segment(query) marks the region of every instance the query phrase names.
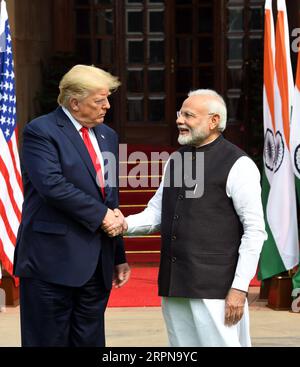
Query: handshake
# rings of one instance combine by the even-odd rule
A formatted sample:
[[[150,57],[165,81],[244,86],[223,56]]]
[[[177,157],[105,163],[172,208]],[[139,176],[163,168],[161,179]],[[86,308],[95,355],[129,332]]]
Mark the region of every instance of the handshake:
[[[127,223],[124,217],[124,216],[120,210],[116,208],[115,210],[108,209],[106,215],[103,220],[101,227],[107,234],[110,237],[114,237],[118,235],[122,234],[127,231],[128,227]]]

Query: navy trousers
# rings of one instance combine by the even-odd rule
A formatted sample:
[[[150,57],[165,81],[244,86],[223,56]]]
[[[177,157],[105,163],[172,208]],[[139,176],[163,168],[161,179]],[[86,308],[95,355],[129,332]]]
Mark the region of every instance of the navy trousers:
[[[29,278],[20,278],[20,300],[21,332],[22,346],[29,347],[105,347],[104,313],[107,305],[110,291],[105,289],[101,271],[97,270],[90,280],[86,284],[81,287],[70,287],[49,283],[41,280]]]

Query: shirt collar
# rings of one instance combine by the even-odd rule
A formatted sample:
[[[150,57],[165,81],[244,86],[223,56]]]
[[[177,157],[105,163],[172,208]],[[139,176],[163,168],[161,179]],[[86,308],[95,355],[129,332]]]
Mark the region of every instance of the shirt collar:
[[[62,109],[67,116],[73,124],[77,131],[79,132],[82,127],[83,127],[72,115],[68,109],[62,106]]]

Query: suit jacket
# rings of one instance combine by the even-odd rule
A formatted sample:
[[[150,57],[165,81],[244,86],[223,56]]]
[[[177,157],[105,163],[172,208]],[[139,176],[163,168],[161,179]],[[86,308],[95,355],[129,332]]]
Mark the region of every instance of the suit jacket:
[[[17,276],[35,278],[57,284],[78,287],[89,281],[97,266],[101,266],[106,288],[110,290],[114,265],[126,262],[124,247],[122,237],[109,238],[100,228],[108,207],[112,209],[118,207],[118,187],[106,187],[105,201],[96,182],[96,173],[89,154],[81,137],[70,120],[60,107],[53,112],[35,119],[26,126],[23,133],[22,166],[22,172],[24,188],[24,200],[21,225],[18,232],[14,264],[14,272]],[[95,133],[101,152],[110,152],[117,158],[115,167],[110,161],[111,169],[117,170],[114,175],[118,178],[118,141],[117,134],[107,126],[102,124],[94,128]]]

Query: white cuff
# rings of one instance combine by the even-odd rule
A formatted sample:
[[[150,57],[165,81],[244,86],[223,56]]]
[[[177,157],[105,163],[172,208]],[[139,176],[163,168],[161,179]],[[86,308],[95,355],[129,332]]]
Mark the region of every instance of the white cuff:
[[[233,288],[247,292],[248,292],[250,281],[246,279],[242,279],[236,276],[235,276],[234,280],[232,284],[231,288]]]

